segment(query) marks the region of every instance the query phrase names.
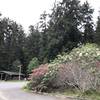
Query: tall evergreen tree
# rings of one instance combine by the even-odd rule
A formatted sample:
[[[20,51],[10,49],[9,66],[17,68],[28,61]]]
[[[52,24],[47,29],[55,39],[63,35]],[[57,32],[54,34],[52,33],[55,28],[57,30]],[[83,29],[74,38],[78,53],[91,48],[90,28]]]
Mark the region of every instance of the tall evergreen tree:
[[[24,54],[23,50],[24,48],[25,34],[22,28],[23,27],[17,24],[17,23],[13,21],[8,18],[3,18],[1,21],[2,25],[1,23],[0,27],[2,27],[0,30],[2,32],[0,32],[2,35],[2,41],[0,47],[1,52],[0,53],[0,64],[2,68],[0,69],[3,70],[17,71],[18,68],[16,66],[16,68],[12,65],[15,60],[18,59],[21,61],[22,66],[25,66],[23,59],[24,59]]]
[[[84,26],[85,31],[84,34],[88,34],[89,32],[88,38],[86,38],[90,41],[93,38],[90,36],[90,32],[92,32],[93,31],[92,26],[92,17],[93,9],[90,8],[88,2],[87,2],[82,5],[81,5],[79,0],[61,0],[63,1],[59,3],[54,5],[54,8],[52,10],[52,14],[50,14],[50,19],[47,33],[48,35],[47,34],[48,42],[48,58],[52,59],[54,57],[59,53],[65,51],[69,51],[73,48],[78,46],[76,45],[81,42],[82,42],[82,35],[79,28]]]
[[[93,30],[94,26],[93,20],[92,17],[93,19],[92,15],[94,11],[90,6],[88,2],[87,1],[82,5],[81,9],[83,9],[81,11],[84,17],[83,18],[83,23],[84,33],[82,34],[84,34],[83,38],[83,42],[87,43],[88,42],[92,43],[93,42],[94,42],[93,38],[94,32],[94,28]]]
[[[98,16],[98,18],[96,30],[94,38],[95,43],[96,43],[100,45],[100,16]]]
[[[33,57],[37,57],[38,59],[40,47],[40,33],[38,29],[33,26],[30,26],[29,29],[29,34],[27,38],[26,44],[26,48],[28,63],[31,59],[32,60]]]
[[[40,24],[39,22],[40,26],[40,34],[41,32],[40,39],[40,44],[39,57],[40,62],[45,63],[49,60],[47,60],[48,51],[48,47],[47,49],[48,45],[48,33],[47,35],[48,29],[48,25],[47,21],[48,15],[45,10],[42,15],[41,13],[40,20]]]

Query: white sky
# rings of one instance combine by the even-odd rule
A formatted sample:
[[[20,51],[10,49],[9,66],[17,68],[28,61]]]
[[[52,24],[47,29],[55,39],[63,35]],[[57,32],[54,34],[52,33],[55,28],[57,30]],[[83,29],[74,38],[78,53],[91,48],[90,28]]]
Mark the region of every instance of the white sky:
[[[36,24],[39,20],[40,16],[40,14],[42,14],[44,10],[49,11],[53,6],[53,4],[55,0],[0,0],[0,12],[1,12],[3,16],[8,17],[13,20],[20,24],[24,27],[25,31],[28,31],[28,27],[31,25],[32,25]],[[98,15],[98,11],[100,8],[100,0],[88,0],[93,8],[95,8],[94,19],[95,21]],[[86,0],[80,0],[83,2]]]

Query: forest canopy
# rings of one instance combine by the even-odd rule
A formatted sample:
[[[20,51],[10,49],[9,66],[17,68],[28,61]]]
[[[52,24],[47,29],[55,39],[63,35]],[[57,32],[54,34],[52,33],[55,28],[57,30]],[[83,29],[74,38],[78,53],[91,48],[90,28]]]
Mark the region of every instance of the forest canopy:
[[[87,1],[82,4],[81,4],[79,0],[63,0],[61,1],[56,3],[55,1],[54,6],[52,9],[52,13],[50,14],[47,12],[42,12],[44,13],[40,15],[39,23],[35,25],[30,25],[29,28],[29,34],[25,32],[22,26],[18,24],[14,21],[10,19],[5,17],[3,19],[1,16],[0,21],[0,70],[15,71],[19,70],[18,69],[16,65],[15,67],[13,64],[15,61],[19,61],[22,66],[22,72],[26,74],[27,72],[27,67],[29,63],[32,59],[36,57],[38,60],[39,64],[44,64],[49,62],[54,59],[57,55],[62,53],[65,52],[70,53],[73,48],[77,47],[82,44],[91,43],[93,43],[100,44],[100,16],[98,16],[98,20],[96,25],[94,24],[93,19],[93,14],[94,10]]]

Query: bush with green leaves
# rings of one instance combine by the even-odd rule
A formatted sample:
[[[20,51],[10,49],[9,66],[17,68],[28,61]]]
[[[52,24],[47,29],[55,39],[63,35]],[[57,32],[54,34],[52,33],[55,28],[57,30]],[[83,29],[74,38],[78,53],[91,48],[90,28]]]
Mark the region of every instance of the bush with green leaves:
[[[28,84],[28,87],[33,90],[39,91],[43,91],[44,90],[46,86],[45,86],[42,84],[41,83],[45,74],[48,72],[48,64],[43,64],[41,65],[37,68],[33,69],[31,74],[30,75],[31,82]]]
[[[39,62],[37,58],[35,56],[30,62],[28,66],[28,71],[27,69],[28,73],[31,73],[33,69],[37,68],[39,66]]]
[[[100,85],[100,77],[99,79],[100,71],[100,64],[98,64],[100,59],[100,48],[95,44],[88,44],[81,46],[72,50],[69,54],[67,53],[62,54],[64,55],[58,55],[58,56],[54,61],[49,64],[49,69],[48,73],[45,74],[42,83],[49,87],[50,89],[50,86],[54,88],[55,87],[74,87],[82,91],[82,92],[86,91],[90,89],[98,89],[98,88]]]
[[[100,48],[95,44],[86,44],[81,46],[81,44],[78,48],[74,48],[70,53],[63,53],[62,55],[58,55],[56,59],[55,57],[55,60],[48,64],[48,70],[44,75],[39,85],[42,86],[46,87],[47,90],[57,88],[75,88],[81,91],[82,92],[84,92],[91,89],[94,90],[99,89],[100,87]]]

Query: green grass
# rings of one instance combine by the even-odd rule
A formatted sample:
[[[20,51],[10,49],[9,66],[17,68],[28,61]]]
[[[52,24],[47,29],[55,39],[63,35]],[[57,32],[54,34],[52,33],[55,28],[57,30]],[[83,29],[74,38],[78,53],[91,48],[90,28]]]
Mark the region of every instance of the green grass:
[[[82,98],[80,99],[78,100],[100,100],[100,92],[95,91],[91,90],[92,91],[87,91],[84,93],[79,92],[81,91],[71,90],[63,90],[65,91],[57,92],[52,92],[53,95],[64,95],[66,98],[68,96],[74,98]]]
[[[66,97],[79,98],[83,98],[81,99],[76,99],[79,100],[100,100],[100,91],[90,90],[83,93],[78,90],[74,89],[68,89],[64,90],[62,89],[60,90],[56,89],[58,90],[53,90],[48,94],[54,95],[52,96],[59,95],[57,96],[62,96],[62,95]],[[24,90],[28,92],[32,92],[32,89],[31,91],[28,85],[30,84],[26,85],[27,86],[23,87],[23,91]]]
[[[90,90],[92,91],[88,91],[84,93],[83,92],[83,96],[84,96],[90,99],[91,100],[100,100],[100,91],[96,91]]]
[[[32,91],[30,87],[30,82],[27,82],[27,83],[22,89],[28,92]]]

